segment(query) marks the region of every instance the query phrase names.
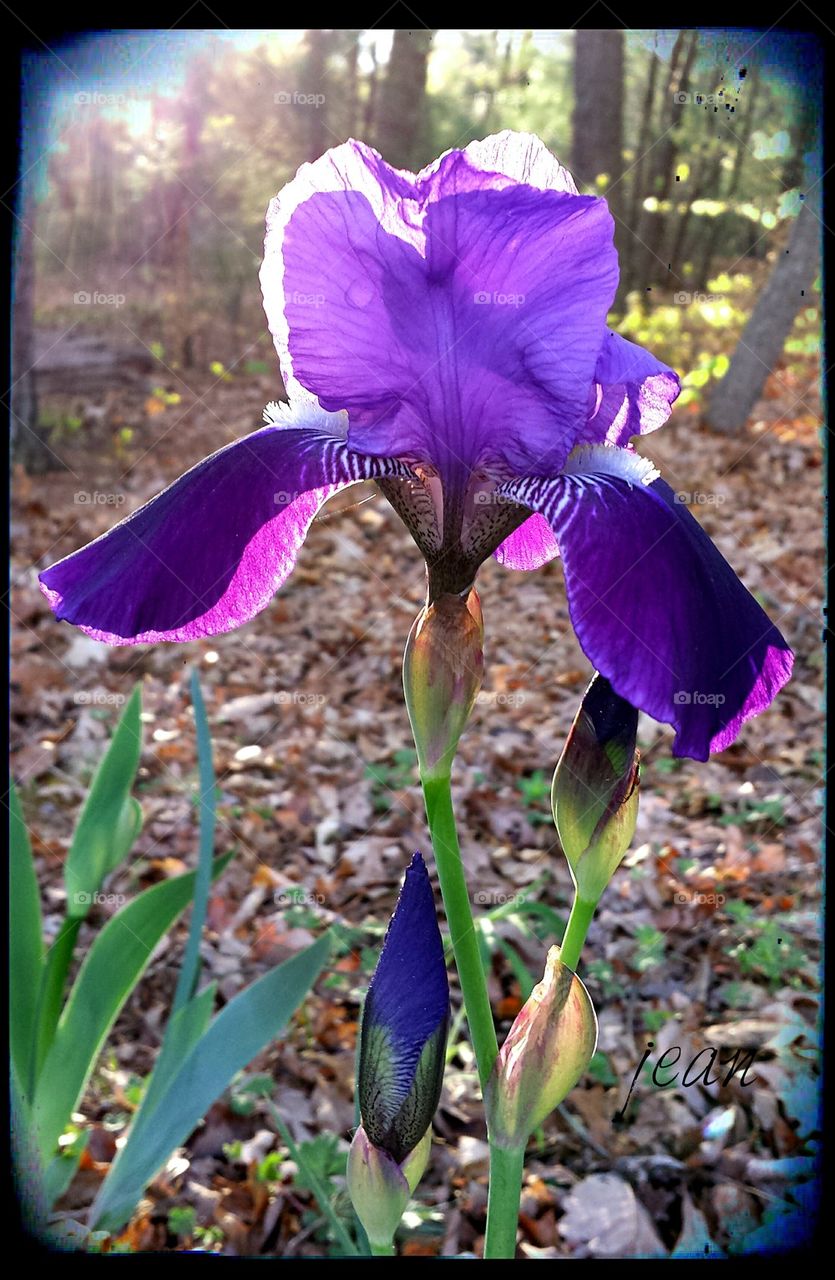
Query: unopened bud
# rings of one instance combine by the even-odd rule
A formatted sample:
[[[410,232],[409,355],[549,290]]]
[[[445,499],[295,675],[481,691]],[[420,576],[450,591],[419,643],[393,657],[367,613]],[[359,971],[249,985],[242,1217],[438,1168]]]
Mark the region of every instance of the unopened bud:
[[[552,809],[560,842],[570,866],[579,899],[596,904],[632,841],[637,820],[639,771],[636,745],[638,710],[616,694],[606,678],[597,673],[587,689],[554,774],[552,789]]]
[[[443,944],[438,926],[431,883],[421,855],[416,852],[407,872],[364,1005],[360,1043],[358,1087],[362,1124],[371,1141],[400,1165],[421,1144],[435,1114],[442,1086],[449,1015],[449,990]]]
[[[498,1055],[485,1095],[491,1140],[506,1148],[523,1146],[532,1132],[567,1096],[589,1064],[597,1042],[597,1020],[590,997],[582,981],[560,959],[558,946],[548,951],[545,974],[517,1016]]]
[[[448,776],[460,737],[466,725],[480,689],[483,675],[483,621],[478,593],[472,588],[463,595],[442,595],[422,610],[411,630],[404,655],[403,678],[405,697],[423,779]]]

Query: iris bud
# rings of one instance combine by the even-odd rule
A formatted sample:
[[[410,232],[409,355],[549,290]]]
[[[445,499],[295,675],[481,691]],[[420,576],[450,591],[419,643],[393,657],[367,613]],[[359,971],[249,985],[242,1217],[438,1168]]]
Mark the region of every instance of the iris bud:
[[[597,1020],[590,997],[582,981],[560,959],[558,946],[548,951],[545,974],[517,1016],[499,1053],[485,1095],[491,1139],[500,1146],[514,1148],[523,1147],[531,1133],[564,1099],[587,1068],[595,1049],[597,1038]]]
[[[400,1164],[424,1137],[438,1104],[442,1083],[449,1015],[449,989],[442,941],[436,918],[434,896],[422,856],[416,852],[409,867],[384,942],[379,962],[370,984],[363,1012],[359,1059],[359,1097],[362,1122],[369,1139]]]
[[[421,775],[424,780],[449,776],[456,749],[481,686],[483,674],[483,620],[478,593],[472,588],[462,595],[441,595],[422,610],[412,627],[405,650],[403,672],[405,698],[417,751]]]
[[[416,852],[407,871],[364,1005],[359,1052],[358,1091],[362,1123],[355,1136],[349,1157],[348,1187],[354,1207],[374,1247],[388,1245],[410,1195],[425,1171],[431,1143],[431,1124],[441,1093],[449,1018],[449,989],[442,941],[437,922],[433,892],[422,856]]]
[[[555,772],[552,787],[552,809],[559,838],[571,870],[579,900],[596,904],[632,841],[637,820],[639,771],[636,747],[638,711],[615,693],[607,679],[597,673],[584,695]]]

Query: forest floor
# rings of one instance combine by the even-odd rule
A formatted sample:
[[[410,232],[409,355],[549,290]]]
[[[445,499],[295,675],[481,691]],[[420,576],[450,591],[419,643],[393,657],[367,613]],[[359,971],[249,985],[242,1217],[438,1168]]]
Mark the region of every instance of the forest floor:
[[[331,970],[280,1041],[253,1062],[148,1192],[117,1245],[142,1250],[198,1248],[231,1254],[316,1255],[329,1249],[326,1225],[269,1119],[271,1098],[346,1210],[340,1177],[354,1116],[352,1080],[359,1000],[410,855],[430,851],[400,683],[402,647],[425,590],[420,553],[373,485],[338,495],[315,520],[293,576],[268,609],[239,632],[191,645],[108,649],[54,620],[37,588],[37,571],[101,533],[210,451],[260,425],[262,407],[278,393],[267,361],[237,372],[161,373],[157,391],[122,389],[84,407],[54,442],[67,470],[32,479],[17,473],[13,516],[12,767],[33,838],[48,930],[57,928],[64,897],[62,864],[85,791],[127,694],[141,680],[145,734],[139,788],[145,823],[131,862],[107,886],[121,896],[194,865],[197,851],[195,738],[188,681],[196,664],[207,703],[219,789],[217,851],[235,855],[213,892],[203,950],[204,974],[217,979],[222,1001],[335,923],[338,941]],[[822,775],[822,483],[815,366],[774,373],[744,436],[728,440],[700,429],[695,405],[676,411],[670,425],[642,444],[782,630],[797,654],[794,678],[768,713],[747,724],[737,743],[705,764],[671,758],[672,730],[641,717],[642,794],[636,838],[592,925],[581,969],[599,1014],[600,1040],[592,1068],[528,1149],[519,1248],[528,1257],[716,1254],[760,1248],[806,1229],[815,1156]],[[569,626],[560,561],[530,575],[486,563],[478,578],[487,634],[485,685],[457,759],[454,781],[466,868],[478,909],[492,913],[490,991],[501,1039],[556,939],[544,916],[512,912],[524,891],[565,920],[571,881],[556,841],[547,803],[551,773],[591,670]],[[418,1255],[480,1253],[485,1228],[487,1148],[471,1053],[460,1021],[455,1022],[430,1168],[402,1228],[402,1252]],[[160,1042],[187,928],[180,924],[163,943],[120,1017],[80,1109],[91,1143],[60,1211],[81,1219],[114,1154]],[[718,1071],[738,1049],[757,1050],[745,1084]],[[82,933],[82,947],[115,907],[94,906]],[[674,1045],[682,1052],[653,1080],[653,1066]],[[714,1084],[704,1082],[711,1049],[719,1052]],[[652,1053],[621,1113],[649,1042]],[[688,1085],[683,1069],[700,1053]]]

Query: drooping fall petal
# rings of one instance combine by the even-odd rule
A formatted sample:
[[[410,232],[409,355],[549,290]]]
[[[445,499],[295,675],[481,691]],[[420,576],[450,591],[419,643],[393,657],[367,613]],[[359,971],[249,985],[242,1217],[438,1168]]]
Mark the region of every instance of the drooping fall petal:
[[[522,480],[503,486],[508,496],[547,516],[559,544],[572,623],[585,654],[621,697],[655,718],[676,727],[673,754],[702,760],[732,743],[743,722],[765,709],[791,675],[793,656],[788,645],[692,515],[647,461],[625,450],[595,446],[578,449],[564,474],[552,481]]]
[[[40,574],[40,587],[59,619],[69,621],[94,638],[115,645],[163,641],[186,641],[235,629],[262,611],[291,572],[309,527],[322,503],[337,490],[364,478],[405,473],[408,469],[395,460],[356,455],[344,443],[344,417],[324,414],[308,397],[297,414],[284,410],[285,425],[269,425],[212,454],[104,535]]]

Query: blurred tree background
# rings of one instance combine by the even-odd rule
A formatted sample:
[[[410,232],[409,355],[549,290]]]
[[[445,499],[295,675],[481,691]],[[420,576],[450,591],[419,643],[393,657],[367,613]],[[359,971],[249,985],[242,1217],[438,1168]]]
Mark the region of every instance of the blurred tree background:
[[[45,387],[92,362],[91,346],[77,346],[93,330],[120,344],[115,356],[97,348],[99,376],[119,382],[123,367],[161,360],[173,371],[219,366],[254,371],[271,362],[257,279],[266,203],[303,162],[354,135],[370,143],[395,165],[416,170],[447,149],[504,128],[533,131],[572,168],[583,190],[606,194],[615,217],[622,275],[613,318],[625,335],[646,343],[686,375],[683,401],[707,405],[713,425],[732,432],[742,427],[781,349],[801,358],[816,351],[818,338],[818,218],[799,219],[790,300],[777,277],[782,307],[769,306],[752,333],[755,353],[738,375],[732,404],[720,382],[768,274],[783,263],[794,216],[818,175],[819,61],[815,44],[802,36],[725,37],[707,32],[356,31],[311,30],[304,32],[188,33],[163,60],[152,46],[131,54],[126,37],[92,37],[66,54],[66,71],[29,66],[29,82],[41,90],[23,103],[35,164],[21,185],[17,305],[17,435],[31,470],[56,461],[41,445],[53,439],[57,413],[37,400],[39,369]],[[50,331],[38,346],[30,331],[32,318]]]

